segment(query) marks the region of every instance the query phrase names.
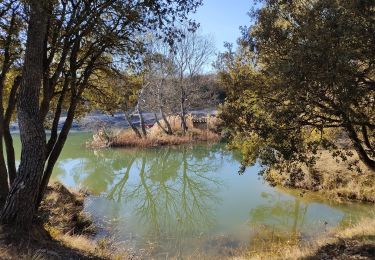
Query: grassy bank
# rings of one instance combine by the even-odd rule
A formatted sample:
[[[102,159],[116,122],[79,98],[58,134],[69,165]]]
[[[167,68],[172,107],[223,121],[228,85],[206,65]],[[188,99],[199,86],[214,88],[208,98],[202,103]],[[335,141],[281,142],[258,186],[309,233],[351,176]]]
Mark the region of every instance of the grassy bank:
[[[125,249],[118,248],[108,240],[104,239],[97,241],[92,240],[96,230],[91,220],[83,211],[84,208],[83,203],[85,195],[81,192],[72,192],[68,190],[60,184],[52,184],[48,189],[37,216],[35,223],[28,232],[21,234],[16,234],[3,225],[0,230],[0,259],[137,259],[136,256]]]
[[[345,228],[338,228],[331,230],[326,234],[311,240],[302,239],[299,235],[283,234],[275,235],[272,230],[263,229],[257,232],[251,244],[251,249],[246,249],[240,256],[233,259],[375,259],[375,219],[366,218]],[[371,203],[375,203],[375,173],[367,168],[364,164],[359,163],[360,172],[349,169],[351,164],[359,158],[355,155],[348,161],[339,161],[335,159],[326,151],[321,151],[319,160],[317,160],[315,167],[311,169],[302,166],[303,173],[297,176],[293,176],[289,173],[281,172],[274,170],[269,171],[264,177],[268,182],[283,189],[284,187],[296,189],[302,198],[306,194],[319,196],[337,201],[357,201]]]
[[[326,151],[321,151],[320,158],[317,162],[315,167],[311,169],[303,168],[303,174],[296,177],[288,173],[280,172],[273,170],[270,171],[264,176],[267,181],[273,185],[277,186],[281,186],[313,191],[318,192],[331,199],[338,200],[348,200],[375,203],[375,173],[362,164],[359,164],[360,172],[348,169],[351,163],[359,158],[355,154],[350,161],[337,161]]]
[[[375,219],[364,219],[348,228],[332,230],[327,234],[318,238],[308,241],[300,241],[291,237],[287,239],[275,238],[271,241],[270,236],[264,237],[268,234],[263,234],[264,238],[261,243],[257,243],[255,250],[246,250],[239,256],[232,258],[233,259],[307,259],[311,260],[320,259],[375,259]]]

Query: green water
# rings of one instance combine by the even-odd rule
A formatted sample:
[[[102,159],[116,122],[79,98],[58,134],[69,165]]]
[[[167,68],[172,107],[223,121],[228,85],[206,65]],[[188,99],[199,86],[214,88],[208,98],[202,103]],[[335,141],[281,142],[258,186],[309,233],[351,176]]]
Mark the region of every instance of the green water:
[[[331,227],[347,224],[364,215],[370,214],[372,207],[361,204],[337,204],[315,197],[302,195],[297,191],[276,189],[269,186],[257,175],[259,167],[255,166],[246,170],[243,175],[237,175],[240,164],[238,154],[226,150],[223,144],[158,148],[142,150],[128,149],[109,149],[93,151],[85,148],[85,142],[90,138],[90,134],[74,133],[69,138],[54,172],[53,178],[70,187],[87,189],[92,195],[87,198],[85,205],[86,209],[100,228],[96,238],[110,237],[118,243],[155,259],[165,259],[188,256],[212,255],[225,257],[245,246],[255,246],[258,237],[272,240],[275,234],[301,238],[307,240],[326,231]]]

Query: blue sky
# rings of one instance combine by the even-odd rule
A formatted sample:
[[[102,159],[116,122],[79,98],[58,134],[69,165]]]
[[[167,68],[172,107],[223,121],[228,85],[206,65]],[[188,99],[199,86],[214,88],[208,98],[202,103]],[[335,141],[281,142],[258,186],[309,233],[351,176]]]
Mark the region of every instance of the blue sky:
[[[253,6],[253,0],[203,0],[203,4],[193,16],[196,21],[200,23],[200,30],[203,34],[207,34],[213,37],[217,50],[220,51],[224,50],[223,45],[225,41],[235,43],[237,38],[240,36],[239,26],[250,25],[250,17],[246,14]]]

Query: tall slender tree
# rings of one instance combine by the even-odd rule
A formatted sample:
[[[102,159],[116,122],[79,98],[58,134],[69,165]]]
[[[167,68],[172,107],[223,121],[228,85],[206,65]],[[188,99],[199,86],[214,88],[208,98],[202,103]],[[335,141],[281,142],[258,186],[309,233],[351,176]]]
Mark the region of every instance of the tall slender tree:
[[[36,202],[43,174],[45,155],[45,133],[43,123],[40,119],[39,114],[39,95],[41,88],[43,73],[43,43],[46,37],[48,13],[47,1],[32,0],[27,3],[30,13],[25,58],[18,104],[18,117],[22,147],[21,156],[21,160],[17,175],[9,193],[3,210],[1,216],[2,223],[11,224],[18,228],[27,228],[31,223],[34,215]]]

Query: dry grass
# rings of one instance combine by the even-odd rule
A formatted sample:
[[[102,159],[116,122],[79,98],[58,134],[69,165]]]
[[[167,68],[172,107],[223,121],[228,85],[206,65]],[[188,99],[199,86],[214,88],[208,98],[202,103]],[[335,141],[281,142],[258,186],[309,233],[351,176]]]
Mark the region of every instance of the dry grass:
[[[217,142],[221,139],[219,135],[210,131],[208,131],[197,129],[192,129],[188,131],[186,135],[184,135],[177,133],[176,135],[156,134],[150,133],[148,137],[139,139],[131,130],[127,130],[121,131],[113,140],[110,147],[138,147],[143,148],[150,147],[169,146],[187,144],[191,143],[206,142]]]
[[[294,250],[299,244],[301,242],[299,234],[290,234],[289,232],[278,230],[274,230],[267,226],[261,225],[255,229],[252,235],[249,249],[245,250],[245,253],[241,256],[246,258],[255,259],[270,259],[276,258],[279,256],[285,256],[288,251]]]
[[[256,243],[252,246],[253,250],[246,250],[239,256],[234,257],[231,259],[318,259],[375,259],[375,219],[363,219],[357,223],[344,229],[338,230],[332,230],[326,235],[318,238],[312,241],[301,241],[285,237],[285,238],[280,237],[270,240],[270,237],[266,230],[260,237],[268,237],[264,240],[262,240],[264,244]]]
[[[123,259],[140,259],[140,257],[131,252],[127,249],[123,247],[119,247],[112,241],[110,239],[104,238],[97,241],[92,240],[90,237],[83,235],[72,235],[60,233],[59,231],[55,231],[53,237],[56,240],[61,242],[64,246],[78,250],[92,256],[102,259],[108,259],[112,260]],[[48,231],[51,233],[51,230]]]
[[[255,243],[254,251],[248,250],[244,252],[242,256],[235,259],[375,259],[375,219],[365,219],[347,228],[338,230],[333,230],[329,233],[312,241],[295,240],[290,237],[286,239],[281,238],[269,240],[269,235],[266,230],[262,229],[261,243]],[[294,183],[292,188],[298,188],[317,192],[316,195],[321,194],[331,199],[340,201],[345,200],[351,200],[375,203],[375,174],[361,163],[359,165],[361,173],[349,170],[349,162],[337,161],[326,151],[321,151],[320,158],[313,169],[303,168],[303,178],[296,181],[291,181],[289,173],[282,173],[272,170],[267,173],[265,177],[268,181],[276,185],[284,187],[290,187],[291,183]],[[359,158],[355,155],[351,160],[356,160]]]
[[[95,233],[95,228],[90,219],[84,212],[83,203],[85,195],[81,192],[74,192],[67,189],[62,185],[58,183],[53,183],[48,189],[40,209],[42,216],[45,228],[49,233],[53,239],[58,241],[68,248],[72,248],[79,251],[84,252],[89,255],[104,259],[136,259],[134,255],[131,254],[124,248],[114,246],[114,242],[109,239],[103,239],[96,241],[93,240],[91,235]]]
[[[303,168],[304,174],[302,179],[293,184],[293,188],[298,188],[308,190],[316,191],[323,194],[327,197],[336,200],[349,200],[375,203],[375,173],[360,162],[359,166],[362,172],[360,173],[348,169],[349,162],[338,162],[326,151],[322,151],[314,169]],[[289,173],[282,173],[270,170],[265,177],[269,182],[275,185],[286,186],[290,186],[291,182]],[[355,155],[351,160],[356,160],[359,158]]]
[[[207,122],[203,128],[194,127],[193,120],[193,116],[187,115],[186,122],[189,130],[184,134],[181,128],[181,120],[179,116],[169,116],[168,119],[174,135],[167,135],[159,125],[157,124],[147,130],[148,133],[147,138],[139,138],[131,129],[127,129],[114,133],[102,129],[93,136],[93,140],[86,145],[91,148],[116,147],[136,147],[145,148],[149,147],[170,146],[203,142],[209,142],[211,143],[220,141],[221,138],[217,131],[220,121],[217,117],[211,116],[206,118]],[[161,119],[160,124],[166,129],[165,123]]]
[[[363,219],[359,222],[353,225],[352,226],[342,230],[340,230],[336,233],[336,237],[339,238],[345,239],[352,238],[359,238],[366,239],[370,236],[375,236],[375,219],[366,218],[364,219]]]
[[[54,183],[48,187],[46,193],[39,210],[39,216],[46,227],[53,227],[53,229],[65,234],[90,235],[94,233],[95,229],[89,217],[84,212],[84,197],[83,193],[69,191],[62,185],[58,183]]]

